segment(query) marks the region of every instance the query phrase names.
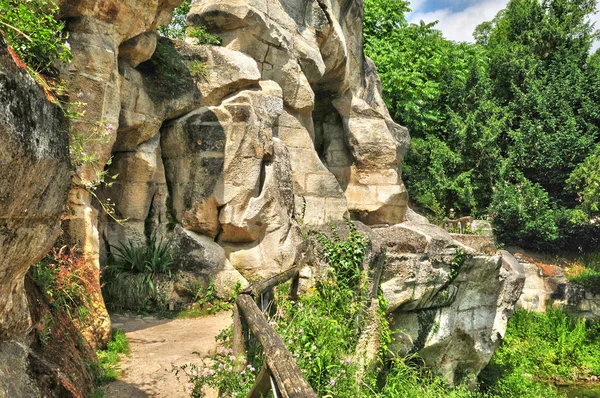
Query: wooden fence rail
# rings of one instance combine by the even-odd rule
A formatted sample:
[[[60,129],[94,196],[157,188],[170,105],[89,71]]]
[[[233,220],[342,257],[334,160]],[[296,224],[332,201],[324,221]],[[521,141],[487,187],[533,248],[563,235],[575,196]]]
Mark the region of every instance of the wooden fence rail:
[[[237,296],[234,311],[233,350],[236,355],[245,353],[245,343],[242,328],[242,316],[256,340],[262,345],[266,362],[257,377],[254,385],[248,397],[253,398],[260,398],[272,390],[276,398],[316,398],[316,394],[306,380],[280,336],[267,321],[263,313],[254,300],[270,292],[275,287],[292,279],[292,295],[297,296],[298,276],[302,265],[298,265],[275,276],[256,283],[247,288]]]

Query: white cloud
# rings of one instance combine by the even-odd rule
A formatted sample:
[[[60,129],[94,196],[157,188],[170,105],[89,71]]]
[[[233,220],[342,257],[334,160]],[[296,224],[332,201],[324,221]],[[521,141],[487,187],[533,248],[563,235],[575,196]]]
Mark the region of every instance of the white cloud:
[[[445,37],[450,40],[474,42],[474,39],[472,35],[477,25],[483,22],[492,20],[500,10],[506,7],[508,0],[490,0],[478,1],[474,4],[467,7],[463,10],[458,12],[454,12],[449,8],[445,8],[430,12],[423,12],[419,11],[427,0],[415,0],[411,2],[412,11],[407,17],[408,21],[414,23],[418,23],[422,20],[427,23],[438,21],[436,28],[442,31]],[[600,29],[600,12],[590,17],[592,22],[596,22],[596,29]],[[600,40],[597,40],[592,47],[592,52],[600,47]],[[461,3],[465,0],[457,0],[452,3]]]
[[[414,6],[414,11],[408,15],[408,22],[418,23],[422,20],[427,23],[439,21],[436,28],[442,31],[445,37],[450,40],[474,42],[472,34],[476,26],[485,21],[492,20],[501,9],[504,9],[509,0],[486,0],[470,6],[459,12],[453,12],[449,8],[437,10],[432,12],[419,12],[418,8]]]

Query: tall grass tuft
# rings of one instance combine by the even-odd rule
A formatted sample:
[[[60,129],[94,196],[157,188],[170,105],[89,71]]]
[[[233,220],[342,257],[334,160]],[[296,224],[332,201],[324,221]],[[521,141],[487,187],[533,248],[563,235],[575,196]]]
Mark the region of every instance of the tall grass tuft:
[[[103,271],[103,292],[107,306],[112,310],[132,309],[138,311],[163,310],[166,306],[166,294],[157,284],[163,284],[159,280],[169,280],[172,276],[172,267],[175,255],[167,242],[155,234],[149,240],[147,244],[131,240],[112,247],[112,253],[107,266]]]

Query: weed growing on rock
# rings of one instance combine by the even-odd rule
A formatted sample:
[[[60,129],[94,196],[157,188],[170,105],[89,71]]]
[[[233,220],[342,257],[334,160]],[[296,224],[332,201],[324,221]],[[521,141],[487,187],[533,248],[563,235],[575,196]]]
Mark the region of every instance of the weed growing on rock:
[[[62,32],[65,24],[55,19],[58,12],[58,7],[54,0],[39,0],[33,1],[11,0],[0,0],[0,31],[7,42],[27,65],[30,72],[56,75],[55,62],[60,61],[67,62],[71,60],[70,44],[66,41],[66,37]]]
[[[193,27],[188,27],[186,31],[186,35],[194,40],[194,44],[199,45],[221,45],[222,43],[221,39],[217,36],[207,32],[205,26],[195,26]]]
[[[466,261],[470,256],[468,252],[462,249],[458,248],[456,250],[455,257],[452,263],[448,283],[452,282],[456,278],[460,272]]]
[[[80,323],[85,323],[88,313],[86,308],[90,303],[90,298],[93,293],[92,289],[94,277],[92,270],[86,267],[83,255],[80,250],[64,246],[55,249],[43,260],[32,267],[32,274],[34,282],[47,296],[54,311],[64,310],[71,319],[78,319]]]

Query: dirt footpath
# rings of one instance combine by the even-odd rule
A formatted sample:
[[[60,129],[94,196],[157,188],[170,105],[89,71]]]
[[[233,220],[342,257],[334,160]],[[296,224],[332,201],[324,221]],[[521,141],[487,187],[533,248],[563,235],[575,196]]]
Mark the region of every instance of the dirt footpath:
[[[188,386],[177,380],[175,374],[171,371],[172,367],[194,362],[200,364],[200,357],[215,352],[216,346],[215,338],[221,330],[231,325],[231,312],[224,312],[211,316],[207,316],[193,319],[159,320],[152,317],[139,318],[134,316],[112,315],[113,328],[125,330],[131,349],[131,356],[123,357],[120,364],[125,373],[118,381],[108,384],[105,388],[105,398],[129,398],[150,397],[173,398],[189,397],[190,391]],[[214,392],[208,396],[217,397]],[[193,353],[198,352],[200,356]]]

